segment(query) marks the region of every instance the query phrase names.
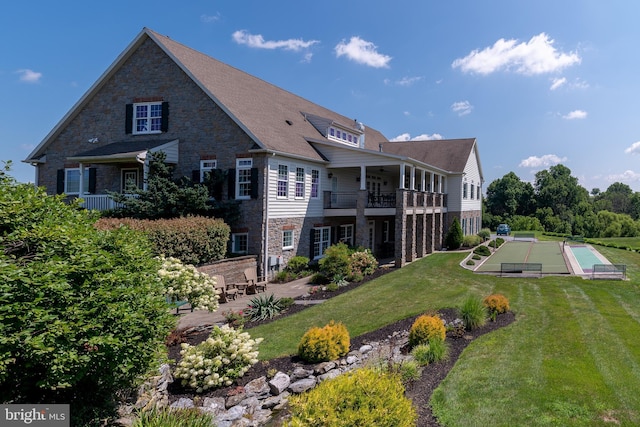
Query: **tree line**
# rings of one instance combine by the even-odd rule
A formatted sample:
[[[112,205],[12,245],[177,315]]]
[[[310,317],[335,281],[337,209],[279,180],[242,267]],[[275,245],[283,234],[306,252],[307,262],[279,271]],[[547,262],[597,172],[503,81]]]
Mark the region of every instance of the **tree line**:
[[[536,173],[534,183],[522,181],[514,172],[510,172],[489,184],[483,204],[483,226],[495,229],[499,223],[507,223],[515,230],[543,231],[589,237],[634,237],[640,235],[640,192],[634,192],[628,185],[618,182],[612,184],[605,191],[595,188],[590,192],[580,185],[577,178],[572,176],[570,169],[560,164]]]

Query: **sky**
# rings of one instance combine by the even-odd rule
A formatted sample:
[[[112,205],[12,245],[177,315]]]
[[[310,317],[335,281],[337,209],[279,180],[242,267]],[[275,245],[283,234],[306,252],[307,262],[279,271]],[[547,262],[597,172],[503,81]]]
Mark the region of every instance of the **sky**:
[[[640,91],[638,43],[640,39],[640,1],[502,0],[409,1],[353,0],[310,2],[301,1],[113,0],[109,2],[30,0],[5,2],[0,18],[0,162],[12,161],[11,175],[21,182],[34,182],[36,169],[22,162],[145,27],[382,132],[390,140],[477,138],[486,189],[490,183],[513,171],[524,181],[534,182],[535,173],[557,164],[564,164],[588,191],[621,182],[640,192]]]

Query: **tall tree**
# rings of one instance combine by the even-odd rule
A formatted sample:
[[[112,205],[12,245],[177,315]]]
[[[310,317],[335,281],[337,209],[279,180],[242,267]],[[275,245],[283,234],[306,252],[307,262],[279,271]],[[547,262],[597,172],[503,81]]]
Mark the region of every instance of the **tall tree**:
[[[535,190],[538,208],[549,213],[544,209],[549,208],[557,219],[553,219],[553,227],[548,226],[552,224],[545,224],[545,219],[538,217],[548,231],[563,232],[571,232],[574,221],[574,217],[581,203],[589,200],[589,194],[587,190],[578,184],[578,179],[572,176],[570,169],[561,164],[550,166],[549,170],[538,171],[535,177]],[[548,214],[544,216],[550,220]],[[556,223],[559,219],[560,223]]]
[[[513,172],[509,172],[500,179],[494,181],[487,187],[486,207],[488,212],[494,216],[509,217],[516,215],[529,215],[533,213],[535,209],[534,191],[531,184],[523,181]]]

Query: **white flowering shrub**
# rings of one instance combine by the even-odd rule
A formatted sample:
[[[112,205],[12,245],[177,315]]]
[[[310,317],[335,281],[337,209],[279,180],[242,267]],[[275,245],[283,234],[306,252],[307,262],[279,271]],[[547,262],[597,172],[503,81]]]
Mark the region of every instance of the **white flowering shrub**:
[[[257,347],[263,338],[252,339],[247,332],[243,332],[241,328],[237,330],[225,325],[221,327],[215,325],[208,339],[195,346],[183,342],[181,353],[182,357],[174,372],[174,378],[180,378],[183,386],[194,389],[198,393],[217,387],[231,385],[234,379],[243,376],[251,366],[257,363],[258,352]]]
[[[208,310],[213,312],[219,308],[219,292],[216,288],[216,282],[215,278],[200,272],[192,265],[188,264],[184,264],[176,258],[170,257],[160,257],[162,262],[162,266],[158,273],[161,281],[164,284],[167,296],[173,300],[187,300],[195,310]]]

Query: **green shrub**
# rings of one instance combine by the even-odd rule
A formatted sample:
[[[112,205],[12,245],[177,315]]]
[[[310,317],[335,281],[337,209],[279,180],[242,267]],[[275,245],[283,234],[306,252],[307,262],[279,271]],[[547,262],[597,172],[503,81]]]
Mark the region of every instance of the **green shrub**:
[[[245,317],[249,319],[249,321],[260,321],[270,319],[278,315],[283,309],[283,307],[280,299],[275,297],[273,294],[267,295],[262,295],[252,298],[247,308],[244,312]]]
[[[438,339],[433,339],[424,344],[418,345],[411,350],[411,354],[420,366],[425,366],[429,364],[447,359],[449,355],[449,346],[446,341]]]
[[[470,259],[466,261],[466,265],[472,266],[476,264],[475,263],[473,260]]]
[[[146,220],[127,218],[102,218],[96,223],[96,227],[103,229],[115,229],[123,226],[144,232],[152,243],[156,254],[176,258],[186,264],[198,265],[222,259],[226,256],[226,251],[230,233],[230,227],[219,219],[192,216],[170,219]]]
[[[290,403],[291,419],[286,422],[284,426],[293,427],[313,427],[330,426],[334,427],[377,426],[409,427],[416,425],[417,413],[410,400],[404,395],[404,387],[398,375],[390,373],[381,372],[372,368],[364,368],[349,372],[331,380],[324,381],[314,389],[308,392],[290,397]]]
[[[410,330],[409,337],[409,343],[411,347],[427,343],[433,339],[437,339],[444,340],[446,336],[446,331],[444,323],[440,317],[436,315],[433,316],[429,315],[422,315],[415,320]]]
[[[392,366],[390,368],[391,372],[397,373],[399,376],[403,384],[407,384],[420,379],[422,372],[421,366],[419,364],[416,360],[407,359],[399,363],[392,363]]]
[[[363,249],[365,250],[353,252],[350,257],[350,262],[351,276],[367,276],[373,274],[378,266],[378,262],[369,249]]]
[[[473,247],[478,246],[481,242],[482,244],[482,239],[480,236],[476,235],[467,235],[463,237],[462,247]]]
[[[279,305],[282,310],[284,310],[295,304],[295,300],[293,298],[289,297],[284,297],[279,299]]]
[[[330,283],[326,286],[326,290],[330,292],[334,292],[338,290],[340,286],[337,283],[333,282],[331,283]]]
[[[326,277],[331,278],[338,274],[347,277],[351,274],[350,261],[350,255],[348,246],[342,242],[328,247],[325,251],[325,255],[319,262],[320,272]]]
[[[483,245],[475,248],[473,251],[474,254],[482,256],[489,256],[491,253],[489,247]]]
[[[101,231],[94,228],[95,214],[80,208],[77,203],[65,204],[61,196],[49,196],[41,189],[29,184],[20,184],[0,174],[0,307],[0,402],[71,403],[72,424],[87,425],[91,421],[82,418],[110,408],[117,390],[131,387],[139,377],[157,366],[166,337],[176,324],[173,316],[169,313],[158,276],[160,262],[154,258],[149,241],[140,233],[125,229]]]
[[[483,228],[478,232],[478,236],[483,240],[481,241],[485,241],[489,239],[491,235],[491,232],[489,228]]]
[[[145,412],[141,412],[133,422],[132,427],[181,427],[185,426],[194,427],[209,427],[213,425],[214,419],[212,415],[200,412],[197,408],[192,408],[176,410],[165,408],[163,409],[156,409]]]
[[[476,254],[475,253],[472,257],[473,260],[481,260],[482,257],[480,255]]]
[[[309,283],[317,285],[324,285],[329,284],[331,280],[324,274],[320,272],[317,272],[312,275],[310,279]]]
[[[295,256],[288,260],[285,270],[295,274],[308,270],[310,259],[304,256]]]
[[[257,363],[258,352],[257,347],[263,338],[252,339],[249,334],[241,329],[234,329],[225,324],[222,327],[214,326],[210,335],[206,340],[195,346],[185,343],[181,344],[182,348],[181,353],[182,358],[175,368],[174,377],[181,380],[182,386],[192,388],[198,393],[218,387],[231,385],[234,379],[242,377],[253,364]]]
[[[463,240],[463,232],[459,221],[457,217],[454,217],[453,221],[446,234],[445,239],[445,246],[450,250],[455,250],[461,247]]]
[[[350,338],[347,329],[344,324],[331,322],[322,328],[318,327],[314,327],[308,330],[302,338],[298,346],[298,355],[303,359],[309,362],[313,363],[336,360],[348,353],[350,345]]]
[[[487,310],[481,299],[470,295],[463,303],[460,309],[460,315],[467,330],[472,330],[482,326],[486,323],[487,315]]]

